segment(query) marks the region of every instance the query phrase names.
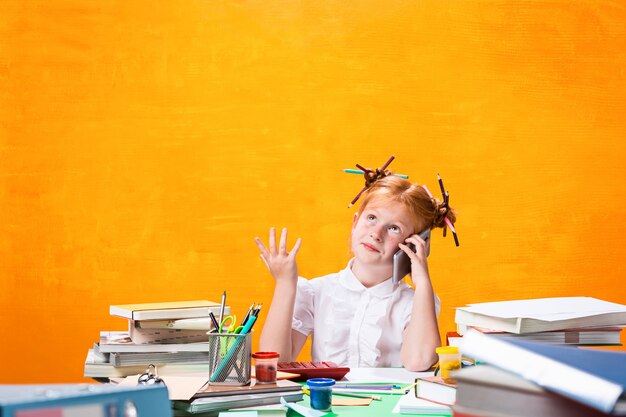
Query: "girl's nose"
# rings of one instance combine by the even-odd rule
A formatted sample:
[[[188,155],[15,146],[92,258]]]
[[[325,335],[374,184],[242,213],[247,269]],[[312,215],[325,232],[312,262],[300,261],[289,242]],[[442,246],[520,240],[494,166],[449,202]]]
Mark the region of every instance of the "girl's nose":
[[[370,231],[370,237],[376,241],[381,241],[381,237],[382,229],[379,227],[373,227]]]

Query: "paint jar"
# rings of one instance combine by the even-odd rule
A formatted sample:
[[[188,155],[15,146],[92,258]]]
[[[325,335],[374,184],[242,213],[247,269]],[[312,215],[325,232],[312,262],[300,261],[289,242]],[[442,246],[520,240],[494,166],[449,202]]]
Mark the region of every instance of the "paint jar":
[[[436,352],[439,357],[439,362],[440,376],[444,378],[445,381],[453,382],[453,379],[451,377],[451,371],[453,371],[461,368],[461,354],[457,346],[445,346],[436,348]]]
[[[313,378],[306,381],[309,388],[310,394],[310,404],[311,408],[321,411],[327,412],[331,411],[332,399],[332,387],[335,383],[335,379],[325,378]]]
[[[255,362],[255,377],[258,384],[270,384],[276,382],[277,366],[279,355],[277,352],[257,352],[251,355]]]

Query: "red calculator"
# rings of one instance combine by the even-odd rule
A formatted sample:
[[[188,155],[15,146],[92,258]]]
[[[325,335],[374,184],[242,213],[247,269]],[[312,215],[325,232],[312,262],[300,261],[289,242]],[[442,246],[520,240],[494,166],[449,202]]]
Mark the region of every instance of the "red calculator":
[[[301,375],[298,377],[290,379],[295,381],[305,381],[312,378],[331,378],[337,380],[341,380],[351,369],[347,367],[339,367],[335,362],[320,361],[322,362],[282,362],[278,363],[277,370],[282,372],[286,372]]]

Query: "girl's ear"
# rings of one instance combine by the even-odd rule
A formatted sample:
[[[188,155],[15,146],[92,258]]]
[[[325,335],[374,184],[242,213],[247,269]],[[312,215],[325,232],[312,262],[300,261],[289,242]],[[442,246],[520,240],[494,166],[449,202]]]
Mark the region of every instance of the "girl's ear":
[[[355,212],[353,219],[353,223],[352,228],[354,229],[358,220],[358,212]]]

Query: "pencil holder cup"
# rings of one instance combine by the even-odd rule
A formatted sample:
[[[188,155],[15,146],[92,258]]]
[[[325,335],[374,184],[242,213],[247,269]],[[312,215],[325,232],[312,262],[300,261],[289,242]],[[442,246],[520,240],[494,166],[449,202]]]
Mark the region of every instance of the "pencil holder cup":
[[[224,333],[217,334],[209,333],[209,384],[214,385],[246,385],[250,383],[251,379],[251,333],[244,334]]]

